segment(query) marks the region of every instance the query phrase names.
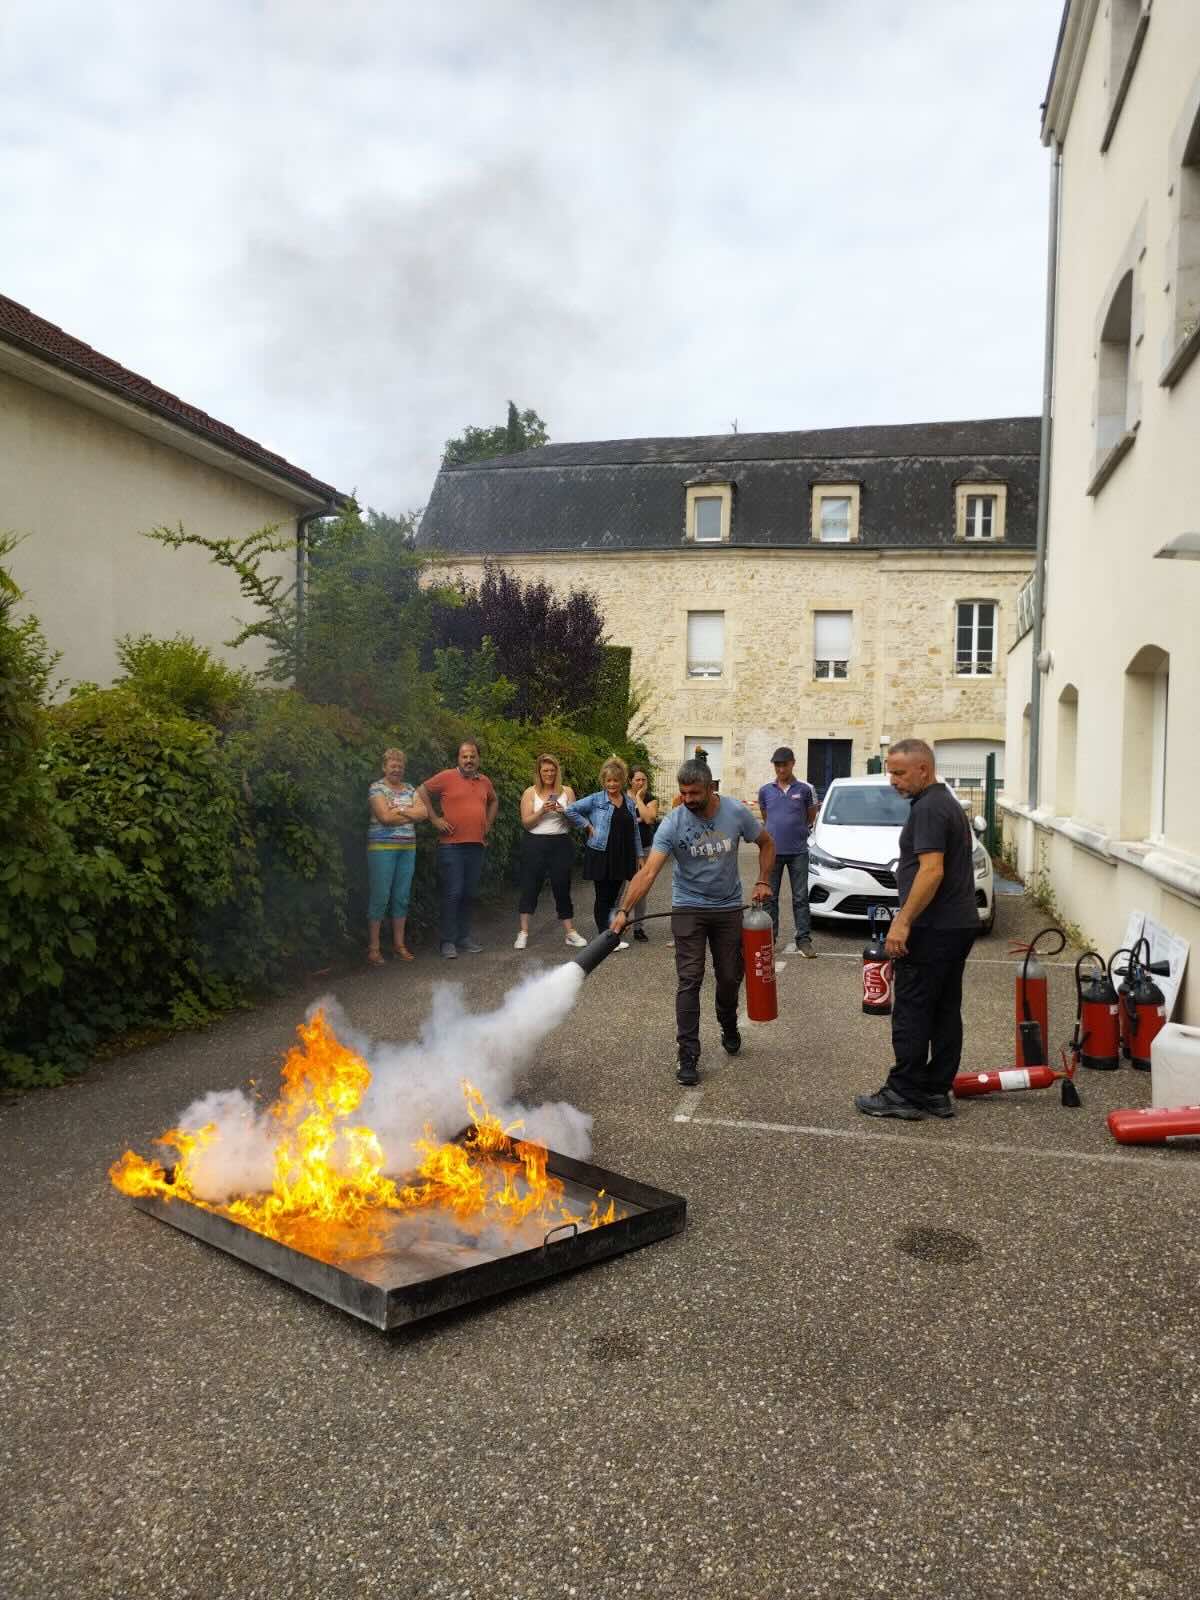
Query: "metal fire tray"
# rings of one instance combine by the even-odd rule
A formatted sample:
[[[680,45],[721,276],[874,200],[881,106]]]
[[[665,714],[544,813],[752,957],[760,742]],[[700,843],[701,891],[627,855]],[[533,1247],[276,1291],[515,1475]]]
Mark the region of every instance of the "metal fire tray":
[[[552,1151],[548,1153],[547,1170],[563,1182],[566,1200],[585,1214],[601,1190],[618,1205],[619,1219],[595,1228],[565,1224],[547,1231],[531,1220],[513,1229],[496,1225],[472,1232],[441,1212],[397,1213],[387,1224],[387,1236],[375,1253],[338,1262],[319,1259],[254,1231],[218,1213],[184,1200],[149,1196],[133,1198],[133,1206],[385,1331],[463,1306],[624,1253],[684,1230],[686,1199]]]

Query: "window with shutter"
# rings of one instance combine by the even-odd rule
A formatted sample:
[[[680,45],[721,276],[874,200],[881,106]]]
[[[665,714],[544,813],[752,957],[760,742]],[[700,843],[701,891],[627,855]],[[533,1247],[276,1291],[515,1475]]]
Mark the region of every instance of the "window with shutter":
[[[831,612],[814,613],[814,676],[818,679],[830,680],[847,678],[852,636],[852,612]]]
[[[689,677],[716,678],[722,676],[724,651],[724,612],[689,612],[687,618],[687,671]]]

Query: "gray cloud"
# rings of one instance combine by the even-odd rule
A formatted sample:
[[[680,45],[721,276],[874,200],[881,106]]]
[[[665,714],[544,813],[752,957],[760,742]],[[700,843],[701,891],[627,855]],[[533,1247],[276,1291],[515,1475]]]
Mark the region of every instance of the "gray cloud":
[[[0,208],[7,236],[5,292],[323,476],[390,510],[424,501],[444,439],[467,424],[500,420],[509,395],[544,414],[556,439],[722,430],[733,416],[754,429],[1024,412],[1038,406],[1046,170],[1036,125],[1058,14],[1045,0],[1012,0],[1000,33],[993,9],[959,1],[583,0],[466,0],[447,10],[378,0],[214,0],[202,9],[174,0],[11,0],[0,26]]]

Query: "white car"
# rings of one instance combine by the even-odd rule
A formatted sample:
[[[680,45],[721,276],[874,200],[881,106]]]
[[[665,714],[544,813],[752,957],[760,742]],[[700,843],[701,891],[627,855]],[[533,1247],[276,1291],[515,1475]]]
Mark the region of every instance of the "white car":
[[[836,922],[865,920],[872,905],[894,911],[898,902],[896,871],[899,853],[899,834],[910,813],[910,803],[893,789],[886,775],[833,779],[826,792],[809,839],[809,904],[813,918]],[[973,850],[975,896],[982,933],[991,933],[995,919],[992,862],[977,838]],[[982,831],[983,818],[973,819],[975,832]]]

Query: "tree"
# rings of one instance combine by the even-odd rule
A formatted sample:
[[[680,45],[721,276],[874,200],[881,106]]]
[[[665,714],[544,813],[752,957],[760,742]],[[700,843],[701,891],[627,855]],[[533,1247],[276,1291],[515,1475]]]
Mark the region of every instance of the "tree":
[[[490,427],[467,426],[462,434],[446,442],[442,465],[456,465],[536,448],[550,442],[546,425],[534,410],[528,409],[519,412],[514,402],[509,400],[506,424]]]
[[[516,688],[509,714],[520,719],[568,718],[592,711],[604,658],[604,619],[592,592],[573,588],[564,598],[543,581],[524,582],[505,568],[487,563],[477,589],[461,578],[455,587],[432,600],[430,649],[457,649],[470,659],[485,639],[492,641],[497,673]]]

